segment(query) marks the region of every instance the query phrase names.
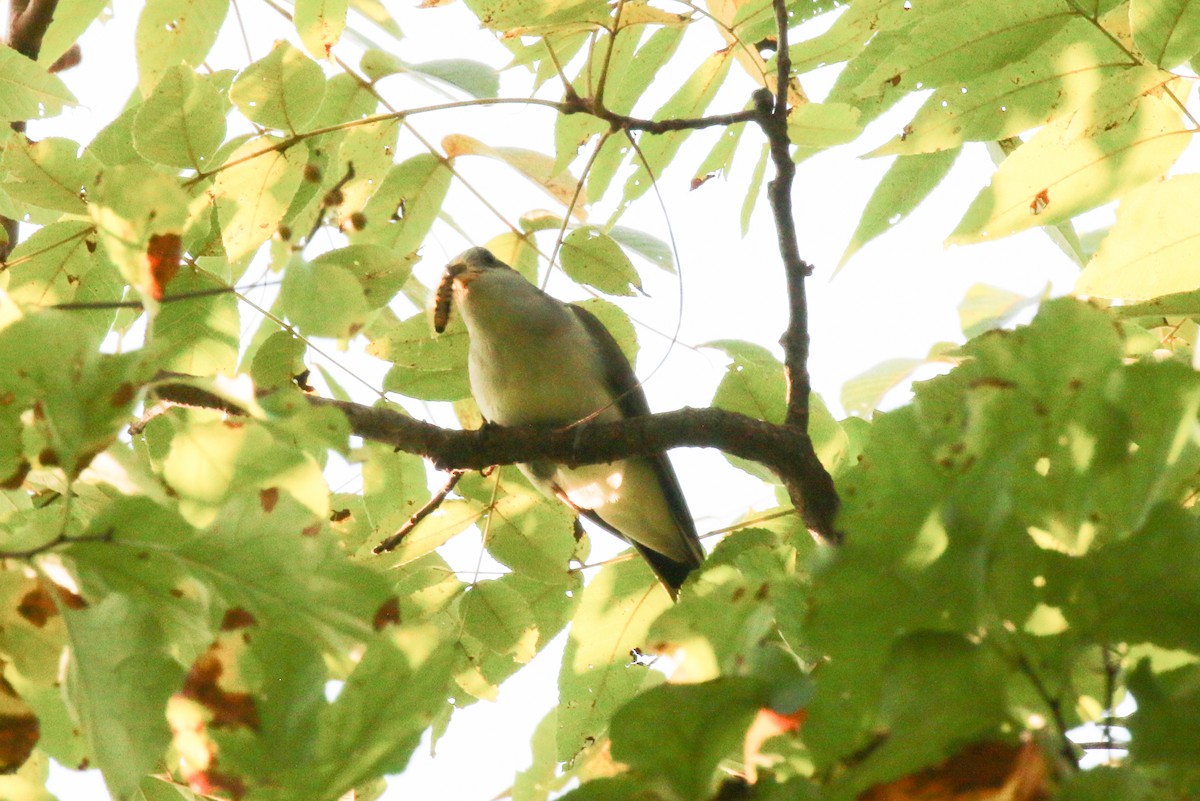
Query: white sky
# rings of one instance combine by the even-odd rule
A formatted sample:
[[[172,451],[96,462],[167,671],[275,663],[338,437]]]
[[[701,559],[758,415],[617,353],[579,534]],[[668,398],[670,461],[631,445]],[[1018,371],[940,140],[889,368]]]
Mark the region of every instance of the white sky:
[[[818,269],[810,284],[813,386],[836,411],[842,383],[889,357],[922,357],[937,340],[961,341],[956,306],[969,286],[982,281],[1032,296],[1052,279],[1058,294],[1070,290],[1077,269],[1038,231],[987,244],[944,250],[941,243],[994,169],[981,144],[966,149],[945,185],[894,231],[866,247],[834,280],[830,278],[870,193],[891,160],[857,160],[899,130],[916,104],[908,103],[873,124],[858,143],[833,150],[799,165],[794,198],[801,254]],[[745,186],[759,151],[760,133],[747,130],[732,178],[715,178],[693,193],[687,182],[708,147],[685,147],[679,168],[663,176],[661,185],[680,252],[685,305],[680,341],[690,346],[725,338],[747,339],[773,348],[786,323],[782,277],[766,198],[761,196],[749,235],[741,239],[738,220]],[[424,797],[486,801],[511,784],[513,774],[528,763],[531,731],[554,700],[560,649],[551,647],[502,688],[498,703],[480,703],[456,715],[434,761],[422,747],[405,774],[392,780],[387,798]],[[84,143],[117,113],[136,84],[133,33],[141,3],[115,0],[111,23],[93,26],[83,41],[84,65],[61,76],[86,105],[52,121],[30,125],[30,136],[63,135]],[[419,11],[409,3],[387,2],[406,34],[397,53],[408,62],[465,56],[503,66],[508,57],[461,4]],[[773,505],[771,492],[732,468],[716,452],[678,452],[673,458],[701,531],[728,524],[752,508]],[[413,118],[414,125],[433,142],[452,132],[470,133],[492,145],[516,145],[553,153],[551,111],[504,106]],[[720,353],[675,346],[645,387],[653,409],[706,405],[725,368]],[[523,210],[554,207],[546,196],[501,166],[471,157],[460,162],[461,171],[515,219]],[[669,333],[677,315],[678,279],[639,262],[649,297],[623,304],[633,316]],[[254,58],[261,58],[287,30],[279,16],[256,0],[240,0]],[[724,45],[716,36],[687,36],[692,41],[653,85],[662,102],[704,56]],[[457,187],[447,201],[457,221],[482,242],[506,229]],[[426,243],[419,274],[432,281],[448,258],[470,245],[441,225]],[[107,799],[97,772],[82,777],[57,769],[50,788],[64,799]],[[228,24],[208,63],[215,68],[242,67],[248,62],[239,32]],[[381,83],[384,92],[398,109],[443,100],[402,77]],[[621,220],[666,239],[668,228],[651,194]],[[754,86],[747,80],[731,80],[710,111],[740,110]],[[663,360],[668,341],[640,331],[642,377]],[[479,542],[464,533],[450,548],[451,564],[474,564]],[[819,101],[833,77],[832,70],[801,77],[808,94]],[[377,381],[387,367],[346,356],[343,361],[360,374]],[[501,95],[519,95],[528,90],[524,72],[503,77]],[[401,135],[400,159],[417,152],[414,141]],[[612,553],[617,546],[596,536],[596,553]],[[357,64],[353,42],[334,51]],[[694,141],[711,142],[716,132],[697,134]],[[592,219],[602,223],[610,208],[607,204]],[[246,309],[247,330],[259,323]],[[444,424],[453,419],[442,410],[435,418]]]

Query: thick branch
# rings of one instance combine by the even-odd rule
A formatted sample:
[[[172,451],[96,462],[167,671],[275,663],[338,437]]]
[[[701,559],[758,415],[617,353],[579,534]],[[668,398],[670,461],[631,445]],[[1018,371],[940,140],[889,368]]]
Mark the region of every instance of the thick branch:
[[[9,34],[8,44],[13,49],[31,59],[36,60],[40,52],[44,35],[53,19],[58,0],[15,0],[10,7]]]
[[[718,409],[686,409],[610,423],[590,423],[563,430],[538,427],[491,427],[474,431],[444,429],[398,412],[354,403],[307,396],[313,406],[338,408],[345,414],[355,435],[430,459],[439,469],[479,469],[496,464],[508,464],[542,459],[572,465],[602,463],[683,446],[709,447],[762,464],[778,476],[793,498],[804,499],[798,506],[808,527],[830,542],[841,540],[833,524],[838,504],[832,480],[815,455],[811,442],[805,432]],[[158,384],[154,391],[163,400],[237,413],[241,411],[226,401],[185,383]]]

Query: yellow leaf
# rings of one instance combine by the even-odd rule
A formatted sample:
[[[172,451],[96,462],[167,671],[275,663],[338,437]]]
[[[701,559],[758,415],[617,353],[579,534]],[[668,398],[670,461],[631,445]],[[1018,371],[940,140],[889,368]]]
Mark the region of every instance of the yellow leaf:
[[[447,157],[451,159],[466,155],[484,156],[503,162],[539,186],[557,201],[570,208],[571,214],[581,222],[586,221],[586,192],[579,186],[579,181],[567,171],[554,172],[555,158],[524,148],[502,147],[494,148],[469,136],[461,134],[450,134],[441,141]]]

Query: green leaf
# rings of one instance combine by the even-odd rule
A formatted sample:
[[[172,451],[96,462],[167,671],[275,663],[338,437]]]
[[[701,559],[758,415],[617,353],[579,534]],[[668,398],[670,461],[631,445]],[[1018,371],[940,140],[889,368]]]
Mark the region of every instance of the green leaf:
[[[947,242],[961,244],[1010,235],[1036,226],[1056,224],[1164,176],[1191,138],[1190,130],[1183,124],[1177,104],[1170,97],[1154,92],[1132,97],[1115,90],[1104,95],[1098,106],[1044,127],[1001,164],[988,187],[978,195]]]
[[[609,83],[605,95],[605,106],[618,113],[629,114],[663,67],[678,50],[684,30],[677,27],[664,27],[652,33],[636,51],[623,46],[635,38],[627,34],[617,37],[610,74],[621,74],[621,80]],[[595,160],[587,177],[588,196],[597,201],[605,194],[617,170],[632,151],[626,136],[611,136]],[[603,132],[603,128],[598,128],[595,133]],[[593,69],[600,70],[597,64]]]
[[[373,95],[352,76],[344,72],[335,75],[328,80],[321,104],[316,115],[310,123],[313,128],[333,126],[350,120],[359,119],[373,114],[378,107],[379,100]],[[323,137],[314,137],[319,143]]]
[[[48,68],[73,45],[101,14],[109,4],[104,0],[61,0],[56,6],[54,16],[42,39],[40,48],[37,55],[37,62]]]
[[[137,114],[140,109],[140,103],[135,102],[98,132],[86,149],[106,166],[116,166],[135,163],[148,164],[134,147],[132,130]]]
[[[138,22],[135,44],[139,73],[139,87],[143,96],[148,96],[168,68],[180,64],[198,67],[214,44],[229,8],[229,0],[150,0],[144,8]]]
[[[1180,175],[1161,183],[1150,184],[1130,193],[1118,209],[1116,222],[1077,281],[1076,290],[1079,294],[1109,298],[1146,299],[1200,288],[1200,273],[1193,257],[1196,239],[1200,232],[1194,215],[1188,213],[1200,183],[1200,175]],[[1147,236],[1147,231],[1155,231],[1154,236]]]
[[[312,261],[313,265],[336,265],[351,274],[359,283],[368,308],[377,309],[386,306],[394,297],[411,275],[412,265],[415,260],[413,256],[397,257],[393,251],[376,245],[353,245],[325,252]]]
[[[1133,0],[1130,5],[1129,22],[1135,46],[1151,62],[1165,69],[1173,68],[1190,58],[1200,49],[1200,6],[1188,0]]]
[[[141,498],[129,498],[111,504],[92,524],[93,532],[112,532],[110,542],[77,543],[69,549],[70,557],[83,569],[87,586],[106,587],[120,595],[172,608],[153,609],[160,620],[206,626],[206,617],[195,614],[214,593],[220,600],[221,608],[241,608],[263,625],[320,645],[332,653],[371,637],[375,613],[391,594],[388,584],[378,572],[350,561],[318,516],[283,493],[274,506],[266,510],[271,494],[258,491],[262,483],[245,468],[238,469],[249,490],[229,500],[201,533],[177,514]],[[203,582],[204,590],[196,590],[194,582]]]
[[[520,484],[507,483],[503,486],[507,494],[490,506],[486,545],[489,553],[500,562],[519,574],[552,584],[562,584],[570,581],[569,562],[576,552],[574,517],[562,504],[551,501]]]
[[[1071,775],[1064,783],[1057,797],[1061,801],[1107,801],[1118,798],[1124,801],[1165,801],[1168,797],[1164,789],[1141,771],[1132,767],[1100,765]]]
[[[160,763],[171,738],[165,715],[167,700],[183,681],[183,668],[168,656],[167,648],[147,606],[115,594],[89,609],[65,612],[72,653],[67,664],[66,691],[88,741],[95,766],[102,770],[108,790],[119,799],[134,793],[144,774],[151,772]]]
[[[401,322],[381,337],[374,339],[368,349],[370,353],[394,364],[384,380],[384,389],[426,400],[459,400],[470,396],[470,392],[466,369],[468,340],[460,321],[456,326],[452,316],[452,328],[442,335],[434,338],[427,315],[420,313]]]
[[[724,128],[712,149],[697,169],[692,180],[691,188],[695,190],[717,174],[727,177],[732,167],[733,160],[736,154],[738,145],[746,127],[746,123],[740,123]]]
[[[579,20],[603,20],[609,17],[607,5],[601,0],[493,0],[468,0],[466,5],[479,19],[482,25],[492,30],[503,32],[520,26],[551,25]]]
[[[226,127],[224,98],[210,81],[198,75],[189,67],[178,65],[167,70],[150,95],[138,110],[133,126],[133,143],[138,152],[147,159],[165,165],[202,171],[208,167],[210,158],[224,140]]]
[[[955,3],[937,3],[911,7],[903,40],[858,85],[857,92],[864,97],[881,91],[907,93],[922,88],[964,81],[1023,59],[1075,17],[1075,11],[1058,0],[1029,0],[1021,3],[991,3],[985,11]]]
[[[733,340],[706,342],[705,346],[722,350],[731,360],[713,396],[712,405],[780,425],[786,416],[786,379],[783,365],[765,348],[748,342]],[[778,480],[771,471],[758,463],[728,454],[723,454],[731,464],[765,481],[774,482]]]
[[[672,604],[668,594],[656,585],[648,569],[641,560],[630,560],[603,567],[584,589],[581,602],[573,618],[559,676],[559,696],[557,745],[559,761],[568,761],[589,743],[601,737],[613,713],[637,693],[662,682],[662,675],[639,664],[630,664],[630,651],[635,648],[648,649],[647,632],[654,619]]]
[[[636,365],[639,348],[635,327],[629,317],[621,308],[610,302],[599,298],[590,298],[572,304],[586,309],[599,319],[616,341],[631,365]]]
[[[221,238],[229,261],[236,261],[254,252],[275,233],[289,207],[292,198],[301,184],[306,156],[302,146],[279,150],[280,140],[269,137],[261,137],[245,143],[233,151],[216,177],[212,192],[221,228]]]
[[[1197,680],[1200,676],[1200,666],[1191,665],[1155,674],[1144,658],[1129,675],[1129,688],[1137,700],[1137,709],[1130,718],[1131,754],[1140,762],[1165,767],[1172,778],[1184,779],[1194,788],[1200,779],[1200,743],[1197,739],[1197,721],[1200,717],[1200,694],[1197,690]]]
[[[723,49],[709,56],[687,79],[674,95],[655,112],[654,119],[693,118],[702,116],[709,106],[723,83],[733,61],[731,49]],[[652,181],[661,179],[663,172],[692,131],[684,129],[655,136],[643,136],[638,141],[640,153],[633,156],[634,171],[625,184],[623,206],[642,196],[650,188]]]
[[[437,629],[414,627],[375,639],[322,721],[316,748],[317,771],[296,770],[294,790],[306,792],[310,798],[337,798],[364,779],[402,771],[424,732],[433,721],[436,710],[445,705],[450,689],[450,672],[456,652],[452,645],[439,643]]]
[[[325,79],[320,67],[303,53],[284,41],[279,41],[267,56],[253,63],[239,73],[230,90],[230,99],[247,118],[264,126],[294,133],[302,130],[313,119],[321,104],[325,90]]]
[[[862,54],[868,44],[867,55],[855,60],[872,65],[868,69],[858,68],[857,72],[864,74],[882,59],[887,47],[881,47],[881,41],[871,41],[877,31],[883,31],[883,42],[887,41],[887,35],[894,28],[909,24],[912,20],[911,9],[883,0],[861,0],[852,5],[836,19],[827,31],[815,37],[791,45],[790,54],[793,70],[799,73],[808,72],[818,67],[845,61]]]
[[[452,175],[446,164],[431,154],[420,154],[390,168],[362,211],[367,223],[365,228],[350,235],[353,242],[382,244],[397,253],[405,254],[417,251],[429,233],[440,212],[451,183]]]
[[[888,663],[880,701],[882,725],[893,734],[834,783],[838,790],[853,796],[880,782],[899,778],[946,760],[960,750],[963,743],[998,738],[1007,721],[1003,666],[995,652],[954,635],[929,632],[904,637],[894,648]]]
[[[741,210],[740,217],[741,234],[743,239],[748,233],[753,211],[759,198],[770,152],[768,144],[764,144],[758,161],[751,176]]]
[[[954,148],[966,141],[991,141],[1009,138],[1022,132],[1054,121],[1092,101],[1099,90],[1110,91],[1113,84],[1149,87],[1163,80],[1162,72],[1151,67],[1132,65],[1126,52],[1083,19],[1073,21],[1026,58],[933,92],[901,134],[870,155],[926,153]]]
[[[36,307],[72,301],[111,301],[120,299],[124,284],[114,267],[94,246],[95,242],[91,224],[85,220],[65,220],[39,228],[14,248],[10,256],[8,295],[18,305]],[[79,310],[73,314],[76,324],[94,331],[98,340],[107,331],[113,320],[113,312],[99,309],[92,311]]]
[[[889,230],[912,212],[947,175],[961,152],[960,147],[935,153],[900,157],[895,160],[874,190],[838,265],[839,270],[867,243]]]
[[[152,322],[148,339],[155,347],[157,367],[196,376],[235,373],[238,359],[240,327],[237,297],[231,292],[192,298],[186,301],[164,304]],[[212,288],[213,280],[189,270],[181,273],[171,283],[171,295],[180,295]]]
[[[350,7],[358,13],[378,26],[387,33],[398,39],[403,37],[402,31],[381,0],[350,0]]]
[[[4,437],[14,437],[13,443],[22,442],[43,465],[60,468],[73,480],[116,436],[127,423],[139,388],[153,370],[142,364],[142,353],[115,355],[97,353],[99,334],[78,325],[70,312],[45,311],[20,318],[0,331],[0,396],[7,400],[0,408],[0,425],[4,425]],[[36,407],[39,413],[23,419],[25,412]],[[63,364],[71,364],[72,370],[62,370]],[[17,432],[26,429],[23,437]]]
[[[332,47],[338,43],[346,26],[347,0],[298,0],[295,4],[294,23],[301,40],[310,55],[317,59],[330,59]]]
[[[1084,558],[1062,565],[1056,576],[1054,599],[1063,601],[1062,608],[1072,628],[1096,639],[1110,638],[1114,641],[1152,643],[1163,648],[1200,652],[1200,639],[1190,622],[1197,611],[1196,593],[1200,588],[1196,570],[1200,563],[1200,548],[1196,546],[1197,526],[1185,513],[1163,506],[1153,512],[1142,529],[1126,539],[1088,553]],[[1164,581],[1160,567],[1165,559],[1179,569]],[[1160,443],[1159,453],[1150,456],[1157,465],[1165,460]],[[1195,443],[1191,443],[1192,456],[1187,462],[1195,462]],[[1176,469],[1163,471],[1168,482]],[[1136,489],[1145,494],[1143,484]]]
[[[86,213],[85,199],[89,187],[93,187],[101,165],[88,151],[80,152],[80,145],[70,140],[54,137],[31,143],[23,137],[13,137],[6,144],[0,170],[8,173],[4,185],[5,192],[14,199],[45,208],[76,214]]]
[[[57,75],[50,74],[31,60],[7,47],[0,47],[0,120],[5,122],[55,116],[60,113],[64,105],[75,105],[76,99]]]
[[[538,639],[538,631],[530,608],[520,593],[509,587],[501,580],[479,581],[470,587],[461,599],[460,613],[463,621],[463,631],[481,642],[490,649],[501,656],[510,656],[516,663],[526,663],[533,657]]]
[[[965,336],[972,338],[989,330],[1001,327],[1022,311],[1046,299],[1049,295],[1051,288],[1048,284],[1040,295],[1027,296],[984,284],[975,284],[969,288],[958,308],[960,325]]]
[[[860,113],[858,109],[850,105],[842,103],[808,103],[793,108],[788,117],[788,136],[793,145],[806,149],[823,149],[853,141],[862,131],[862,126],[858,124]]]
[[[923,359],[907,358],[897,358],[886,360],[852,378],[843,385],[841,395],[841,403],[848,413],[862,415],[870,415],[879,405],[888,392],[899,385],[912,374],[914,370],[927,362]]]
[[[146,297],[156,296],[156,287],[161,289],[160,279],[152,271],[150,251],[159,249],[162,241],[155,237],[177,237],[185,233],[188,222],[189,200],[175,179],[163,172],[146,166],[133,164],[106,169],[96,181],[95,190],[90,194],[87,209],[97,229],[108,256],[117,267],[126,281]]]
[[[495,69],[484,63],[468,59],[440,59],[431,61],[407,65],[407,71],[431,77],[457,88],[476,98],[495,98],[499,90],[499,76]]]
[[[675,272],[674,258],[671,246],[667,243],[645,232],[621,226],[614,226],[607,231],[608,235],[626,249],[638,254],[657,266],[669,272]]]
[[[664,780],[682,801],[699,801],[712,797],[715,770],[722,759],[739,752],[747,729],[766,700],[763,686],[758,681],[730,676],[699,684],[663,685],[644,692],[612,715],[612,756],[645,777]],[[670,735],[664,737],[664,723]]]
[[[292,384],[294,377],[302,373],[305,368],[303,359],[306,352],[306,344],[290,331],[276,331],[260,344],[253,354],[249,372],[256,387],[270,388],[285,387]]]
[[[715,348],[726,354],[731,360],[713,398],[712,406],[740,413],[776,424],[782,423],[786,412],[786,380],[782,363],[765,348],[748,342],[733,340],[722,340],[706,343],[705,347]]]
[[[641,281],[633,265],[614,239],[594,226],[584,226],[571,231],[563,240],[560,256],[563,269],[567,276],[579,283],[590,286],[611,295],[628,296],[641,289]]]

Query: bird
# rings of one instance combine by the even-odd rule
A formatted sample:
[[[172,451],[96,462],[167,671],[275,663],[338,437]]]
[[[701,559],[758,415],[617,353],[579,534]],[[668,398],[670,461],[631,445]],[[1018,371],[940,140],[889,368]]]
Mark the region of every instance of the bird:
[[[620,346],[598,318],[581,306],[562,302],[547,294],[485,248],[473,246],[448,263],[439,288],[434,327],[441,331],[447,323],[451,296],[469,334],[468,373],[471,392],[486,422],[503,426],[540,425],[565,426],[586,419],[608,422],[650,414],[647,398]],[[664,452],[573,468],[544,460],[518,464],[520,470],[541,493],[564,503],[579,515],[634,546],[674,600],[688,575],[702,564],[704,553],[675,470]]]

